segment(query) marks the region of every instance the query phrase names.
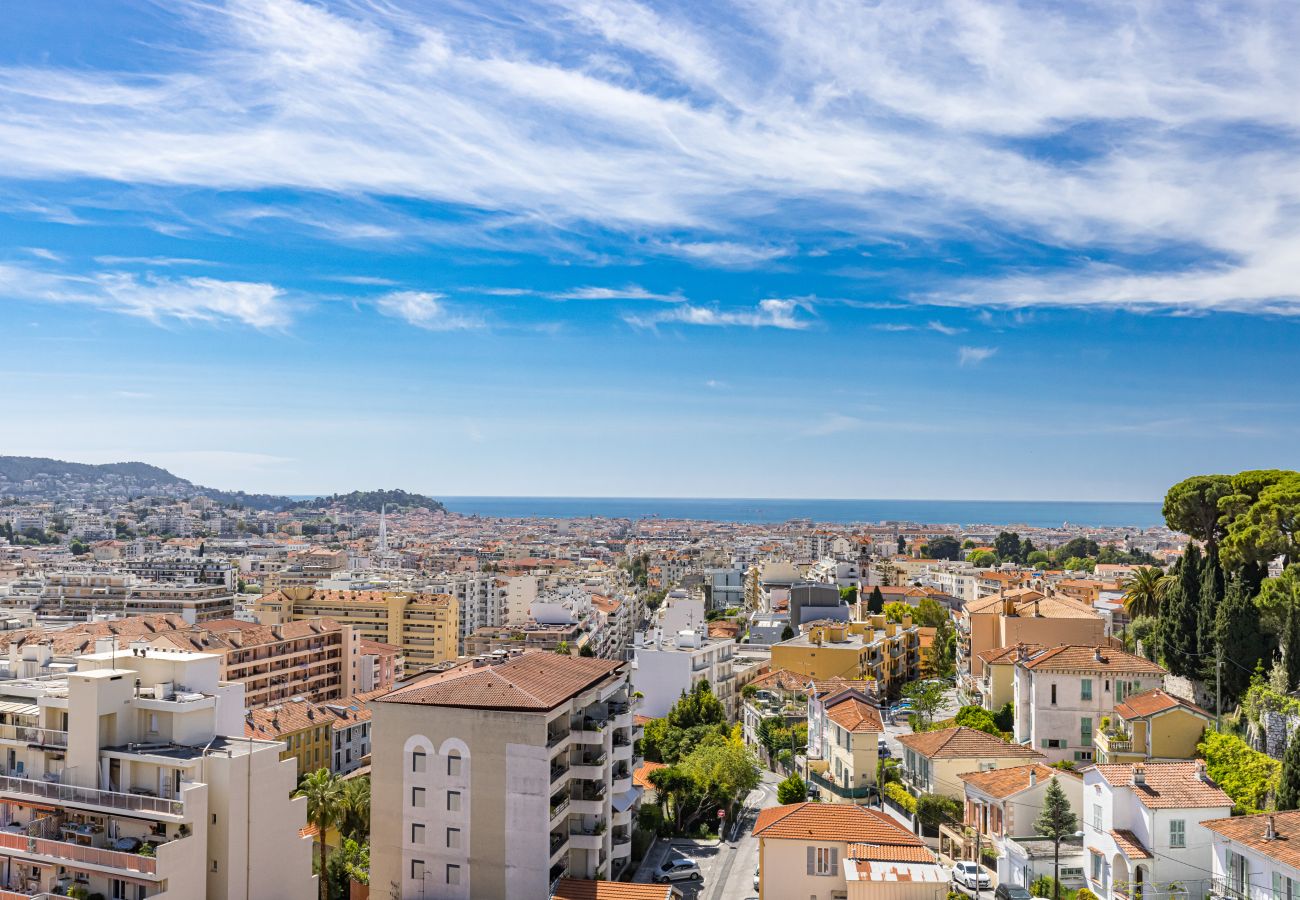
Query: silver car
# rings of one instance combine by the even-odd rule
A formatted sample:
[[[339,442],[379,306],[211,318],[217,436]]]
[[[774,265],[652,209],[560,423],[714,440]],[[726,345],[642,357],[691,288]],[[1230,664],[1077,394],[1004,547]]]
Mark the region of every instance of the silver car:
[[[693,860],[682,857],[672,859],[668,859],[657,868],[655,874],[655,880],[662,883],[685,880],[698,881],[703,880],[698,864]]]

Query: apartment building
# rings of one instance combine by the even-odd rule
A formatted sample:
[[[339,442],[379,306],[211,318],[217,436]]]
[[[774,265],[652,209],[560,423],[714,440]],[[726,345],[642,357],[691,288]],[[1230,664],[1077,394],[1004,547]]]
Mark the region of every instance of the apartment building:
[[[513,900],[544,900],[558,878],[603,879],[619,872],[630,861],[631,835],[640,793],[632,784],[634,727],[627,662],[532,651],[494,662],[479,658],[443,671],[421,674],[372,704],[374,742],[372,752],[372,804],[390,813],[372,820],[370,889],[378,895],[447,900],[474,897],[509,897]]]
[[[868,693],[852,688],[843,688],[810,698],[808,706],[808,735],[805,765],[806,779],[824,802],[866,804],[876,791],[879,742],[885,730],[879,712]]]
[[[299,697],[261,709],[249,711],[245,718],[245,735],[251,738],[282,742],[281,759],[294,761],[299,777],[323,767],[336,774],[347,774],[360,766],[363,758],[369,754],[371,738],[369,701],[385,692],[372,692],[335,702],[313,703]]]
[[[242,685],[220,682],[218,655],[153,649],[140,644],[125,655],[114,651],[81,656],[76,672],[0,682],[0,745],[0,815],[8,826],[0,835],[4,888],[21,894],[47,893],[65,895],[72,889],[122,900],[213,898],[217,900],[253,900],[270,897],[310,900],[318,894],[310,860],[311,843],[297,834],[306,821],[305,801],[289,799],[295,782],[292,766],[280,762],[278,744],[241,737]]]
[[[508,600],[504,580],[492,573],[482,572],[474,572],[440,576],[423,587],[428,593],[445,594],[455,597],[458,601],[460,638],[462,651],[466,637],[478,629],[500,626],[504,623]]]
[[[95,572],[52,572],[45,575],[43,591],[33,606],[43,615],[88,620],[97,615],[178,615],[190,624],[234,616],[234,594],[220,585],[142,581],[131,574]]]
[[[126,560],[114,568],[147,581],[188,582],[219,586],[230,592],[236,589],[238,580],[236,567],[227,561],[202,557],[151,558]]]
[[[313,618],[330,618],[350,627],[362,637],[400,647],[409,670],[419,671],[456,658],[459,654],[459,609],[457,600],[452,596],[401,591],[329,591],[300,587],[280,590],[262,596],[254,603],[254,612],[261,625],[278,625]]]
[[[699,680],[708,682],[714,694],[722,703],[730,720],[735,720],[737,713],[737,700],[733,667],[734,640],[708,639],[695,630],[681,630],[670,636],[658,629],[648,635],[638,633],[634,643],[632,681],[634,689],[643,694],[642,713],[651,717],[665,716],[685,691],[689,692]]]
[[[1051,763],[1065,761],[1086,764],[1094,760],[1094,739],[1103,719],[1112,717],[1116,706],[1130,696],[1159,688],[1167,671],[1147,659],[1112,648],[1067,645],[1019,655],[1015,665],[1015,740],[1040,750]]]
[[[399,646],[362,638],[360,642],[359,662],[357,680],[357,691],[364,692],[392,689],[395,683],[404,677],[405,659]]]
[[[965,773],[1009,768],[1043,760],[1044,755],[1029,747],[1004,741],[996,736],[964,726],[956,726],[945,729],[901,735],[899,741],[903,747],[903,780],[917,795],[927,793],[940,794],[960,800],[964,797],[965,787],[959,776]]]
[[[541,650],[578,654],[589,644],[595,654],[592,632],[581,623],[559,624],[542,624],[531,622],[523,626],[508,626],[478,629],[465,640],[465,655],[473,657],[522,650]]]
[[[877,681],[878,695],[882,697],[896,692],[903,684],[916,678],[920,668],[920,641],[918,629],[908,617],[901,623],[886,622],[882,614],[864,621],[844,622],[823,621],[808,623],[804,633],[772,645],[771,666],[775,669],[784,668],[818,680],[837,678]]]
[[[1208,778],[1202,761],[1181,762],[1094,766],[1083,771],[1084,785],[1083,816],[1088,886],[1102,900],[1137,897],[1162,898],[1175,896],[1186,900],[1202,900],[1209,891],[1206,850],[1214,841],[1206,822],[1230,816],[1233,800]]]

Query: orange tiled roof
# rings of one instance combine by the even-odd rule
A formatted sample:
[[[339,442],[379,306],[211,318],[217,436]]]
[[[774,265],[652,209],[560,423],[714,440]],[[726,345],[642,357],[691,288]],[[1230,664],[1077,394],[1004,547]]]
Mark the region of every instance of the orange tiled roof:
[[[834,701],[826,711],[827,717],[850,732],[855,733],[883,732],[883,724],[878,710],[873,706],[852,695]]]
[[[1209,830],[1239,844],[1248,847],[1264,856],[1296,868],[1300,868],[1300,810],[1295,810],[1208,820],[1202,823]],[[1270,818],[1273,822],[1274,838],[1268,838],[1266,834]]]
[[[651,773],[660,769],[667,768],[667,765],[659,762],[648,761],[644,761],[641,766],[634,770],[632,778],[634,785],[638,786],[644,789],[653,789],[655,785],[648,779]]]
[[[1033,654],[1046,649],[1044,645],[1034,644],[1022,644],[1024,645],[1013,645],[982,651],[976,656],[987,665],[1010,664],[1015,662],[1019,651],[1022,646],[1027,653]]]
[[[828,840],[875,845],[888,845],[925,848],[923,842],[889,816],[874,810],[847,804],[829,804],[805,802],[761,809],[751,832],[757,837],[796,840]]]
[[[673,897],[675,889],[670,885],[658,884],[645,884],[605,881],[595,881],[564,878],[558,882],[550,900],[669,900]]]
[[[1035,783],[1043,783],[1061,774],[1065,774],[1077,779],[1082,777],[1077,774],[1054,769],[1040,763],[1036,762],[1025,765],[980,772],[959,773],[958,778],[967,784],[996,799],[1002,799],[1023,791],[1031,786],[1031,773]]]
[[[377,702],[493,709],[549,710],[623,669],[624,662],[591,657],[570,657],[544,651],[529,651],[497,664],[480,665],[470,661],[443,671],[420,676],[381,698]]]
[[[1116,714],[1126,720],[1145,717],[1177,708],[1181,708],[1207,719],[1213,718],[1208,712],[1184,699],[1167,693],[1161,689],[1156,689],[1129,696],[1125,701],[1115,706],[1114,710]]]
[[[852,860],[863,861],[916,863],[936,863],[935,857],[925,845],[850,843],[845,857]]]
[[[982,731],[964,726],[954,726],[941,730],[901,735],[899,739],[903,745],[928,758],[1007,758],[1011,757],[1042,758],[1042,754],[1030,747],[1008,742]]]
[[[1181,762],[1134,764],[1102,764],[1095,766],[1096,771],[1112,786],[1130,786],[1135,766],[1143,767],[1145,784],[1131,786],[1134,796],[1148,808],[1181,808],[1232,807],[1232,799],[1206,777],[1202,776],[1201,764],[1196,761]]]
[[[1139,838],[1130,830],[1110,830],[1110,834],[1122,854],[1127,858],[1133,860],[1139,860],[1152,858],[1152,854],[1143,846]]]
[[[1166,672],[1164,668],[1144,658],[1118,649],[1076,645],[1067,645],[1048,649],[1019,664],[1032,671],[1080,671],[1122,674],[1141,674],[1162,675]]]

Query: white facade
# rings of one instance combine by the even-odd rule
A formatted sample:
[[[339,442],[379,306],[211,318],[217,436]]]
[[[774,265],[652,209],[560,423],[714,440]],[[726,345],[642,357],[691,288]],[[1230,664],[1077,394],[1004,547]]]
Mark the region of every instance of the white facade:
[[[654,718],[665,716],[684,692],[689,692],[698,681],[705,680],[711,685],[713,692],[725,706],[729,718],[734,719],[736,715],[736,702],[732,664],[734,641],[703,638],[696,631],[683,631],[666,638],[661,631],[648,636],[637,634],[632,677],[633,688],[643,694],[641,713]]]

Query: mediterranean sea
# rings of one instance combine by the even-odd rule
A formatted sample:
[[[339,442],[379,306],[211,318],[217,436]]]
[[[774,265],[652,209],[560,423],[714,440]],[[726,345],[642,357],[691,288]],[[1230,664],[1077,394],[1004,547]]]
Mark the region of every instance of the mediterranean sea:
[[[1146,528],[1164,524],[1160,502],[911,500],[654,498],[453,496],[439,498],[450,512],[494,518],[544,518],[571,519],[595,517],[638,520],[652,518],[755,523],[779,523],[794,519],[808,519],[818,523],[865,524],[893,521],[930,524],[987,525],[1025,525],[1034,527],[1083,526],[1127,526]]]

